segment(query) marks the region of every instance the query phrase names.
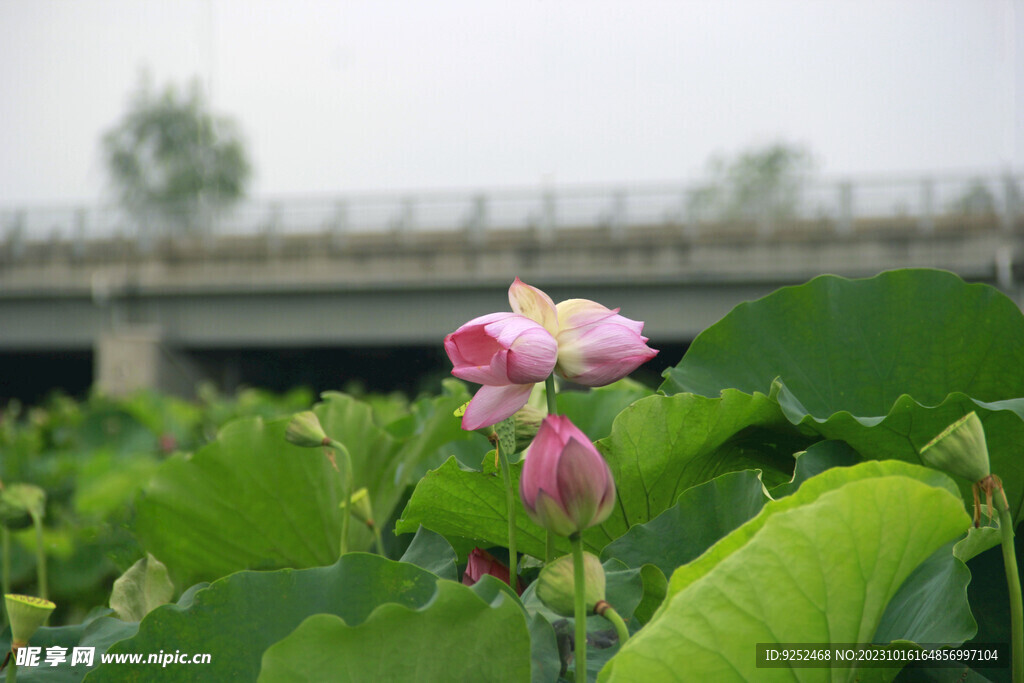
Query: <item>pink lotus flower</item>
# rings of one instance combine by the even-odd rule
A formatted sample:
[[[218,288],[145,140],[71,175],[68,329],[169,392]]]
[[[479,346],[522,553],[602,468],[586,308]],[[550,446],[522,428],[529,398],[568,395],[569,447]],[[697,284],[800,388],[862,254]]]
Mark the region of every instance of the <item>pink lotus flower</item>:
[[[647,347],[648,338],[641,335],[644,322],[631,320],[596,302],[584,299],[570,299],[555,305],[552,299],[540,289],[526,284],[516,278],[509,290],[509,298],[512,310],[529,318],[541,325],[557,339],[558,347],[557,372],[568,380],[586,386],[596,387],[610,384],[628,375],[641,365],[657,355],[658,351]]]
[[[551,373],[557,360],[557,342],[541,325],[526,317],[513,313],[495,313],[473,319],[444,338],[445,349],[454,367],[451,373],[458,378],[483,385],[471,401],[463,417],[462,426],[464,430],[473,430],[497,423],[512,415],[526,404],[534,384],[545,380]]]
[[[549,415],[542,424],[535,439],[527,451],[520,481],[520,496],[528,514],[536,523],[561,536],[570,536],[592,526],[602,523],[611,513],[616,497],[614,481],[607,464],[584,433],[565,416]]]

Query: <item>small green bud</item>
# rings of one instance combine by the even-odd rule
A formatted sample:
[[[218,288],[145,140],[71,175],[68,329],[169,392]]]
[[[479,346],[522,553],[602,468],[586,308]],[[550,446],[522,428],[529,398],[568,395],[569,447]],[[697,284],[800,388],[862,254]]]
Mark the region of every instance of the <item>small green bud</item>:
[[[575,613],[574,573],[573,556],[565,555],[551,562],[542,569],[538,578],[536,593],[544,605],[557,614],[571,618]],[[592,613],[597,603],[605,599],[605,588],[606,584],[605,573],[598,557],[588,552],[583,552],[586,612]]]
[[[286,440],[294,445],[311,448],[325,446],[329,441],[315,413],[311,411],[304,411],[294,415],[288,424],[286,430]]]
[[[372,507],[370,497],[367,489],[363,487],[353,493],[351,497],[352,506],[351,513],[353,517],[369,527],[374,526]],[[347,502],[343,501],[340,504],[341,509],[345,508]]]
[[[41,488],[32,484],[20,483],[15,483],[4,488],[0,493],[0,524],[10,529],[17,529],[26,527],[30,525],[32,516],[42,517],[45,512],[46,492]]]
[[[5,594],[5,602],[12,633],[12,649],[24,647],[35,633],[46,621],[50,614],[56,607],[54,603],[38,597],[13,594]]]
[[[516,450],[518,452],[525,450],[533,440],[537,433],[547,413],[528,404],[512,415],[514,421]]]
[[[964,478],[973,483],[980,481],[990,475],[990,465],[984,429],[976,413],[972,411],[949,426],[922,448],[920,454],[924,463],[929,466]]]

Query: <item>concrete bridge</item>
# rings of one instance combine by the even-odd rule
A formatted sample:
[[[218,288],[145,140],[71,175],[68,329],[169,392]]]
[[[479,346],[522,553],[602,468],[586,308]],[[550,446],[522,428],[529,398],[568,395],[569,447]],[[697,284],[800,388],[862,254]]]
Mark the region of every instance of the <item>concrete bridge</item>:
[[[441,337],[469,318],[505,307],[505,290],[515,276],[544,288],[555,298],[590,297],[647,322],[646,333],[659,342],[686,342],[738,304],[825,272],[857,277],[896,267],[939,267],[997,285],[1022,304],[1020,259],[1024,254],[1024,174],[995,174],[988,176],[871,179],[811,184],[742,204],[698,186],[543,189],[486,193],[404,195],[252,202],[225,216],[203,216],[202,229],[184,233],[107,208],[34,208],[0,212],[0,351],[94,351],[97,381],[113,392],[148,385],[186,390],[198,372],[188,354],[209,349],[440,345]]]

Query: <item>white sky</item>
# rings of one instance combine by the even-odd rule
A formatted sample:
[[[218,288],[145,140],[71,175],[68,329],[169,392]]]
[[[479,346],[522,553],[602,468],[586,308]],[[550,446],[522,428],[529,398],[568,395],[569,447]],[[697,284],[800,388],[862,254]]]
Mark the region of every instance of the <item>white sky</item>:
[[[42,202],[99,201],[107,187],[98,138],[119,119],[144,67],[158,85],[198,76],[210,92],[213,109],[239,121],[256,171],[250,195],[311,194],[382,189],[473,188],[590,182],[637,182],[694,178],[710,156],[781,138],[808,145],[827,175],[1024,167],[1024,0],[918,0],[854,1],[704,0],[696,2],[524,0],[509,3],[474,0],[315,2],[239,0],[0,0],[0,207]]]

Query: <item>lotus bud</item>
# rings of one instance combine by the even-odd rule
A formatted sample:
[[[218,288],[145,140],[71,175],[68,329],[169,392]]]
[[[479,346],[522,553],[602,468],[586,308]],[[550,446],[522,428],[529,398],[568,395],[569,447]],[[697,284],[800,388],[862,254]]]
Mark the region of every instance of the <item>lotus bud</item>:
[[[538,432],[541,424],[548,413],[528,404],[522,408],[513,415],[515,431],[516,448],[516,452],[522,451],[530,445]]]
[[[304,411],[294,415],[286,427],[285,437],[288,442],[301,447],[319,447],[329,445],[329,440],[322,427],[318,418],[313,411]]]
[[[50,614],[56,608],[54,603],[38,597],[13,594],[5,594],[5,603],[12,634],[12,650],[26,646],[33,635],[46,621]]]
[[[575,613],[574,572],[573,558],[570,554],[559,558],[545,566],[540,572],[537,582],[537,596],[545,606],[560,616],[573,617]],[[586,612],[592,613],[598,603],[605,600],[606,579],[604,570],[598,557],[588,552],[583,552]]]
[[[526,511],[532,520],[553,533],[568,537],[607,519],[615,503],[615,485],[607,464],[584,433],[565,416],[549,415],[543,421],[533,442],[527,451],[520,481],[520,495]]]
[[[45,512],[46,492],[41,488],[32,484],[22,483],[17,483],[6,486],[0,493],[0,523],[10,529],[16,529],[23,528],[31,524],[31,517],[42,518]]]
[[[512,422],[510,426],[514,440],[514,452],[520,452],[526,449],[532,442],[537,433],[542,422],[547,412],[528,404],[511,416]],[[503,427],[502,422],[477,432],[483,433],[492,443],[499,440],[499,428]]]
[[[507,585],[510,579],[510,571],[508,567],[488,552],[479,548],[474,548],[469,555],[466,569],[461,582],[465,585],[474,585],[485,575],[490,575]],[[521,594],[523,590],[521,580],[517,585],[517,593]]]
[[[929,466],[964,478],[973,483],[983,480],[990,475],[990,464],[986,440],[982,424],[976,413],[972,411],[949,426],[922,448],[920,454],[923,462]]]
[[[351,513],[352,516],[367,526],[372,528],[374,524],[372,507],[370,497],[367,488],[363,487],[353,493],[351,499],[352,504]],[[345,501],[341,501],[340,506],[343,510],[346,505]]]

